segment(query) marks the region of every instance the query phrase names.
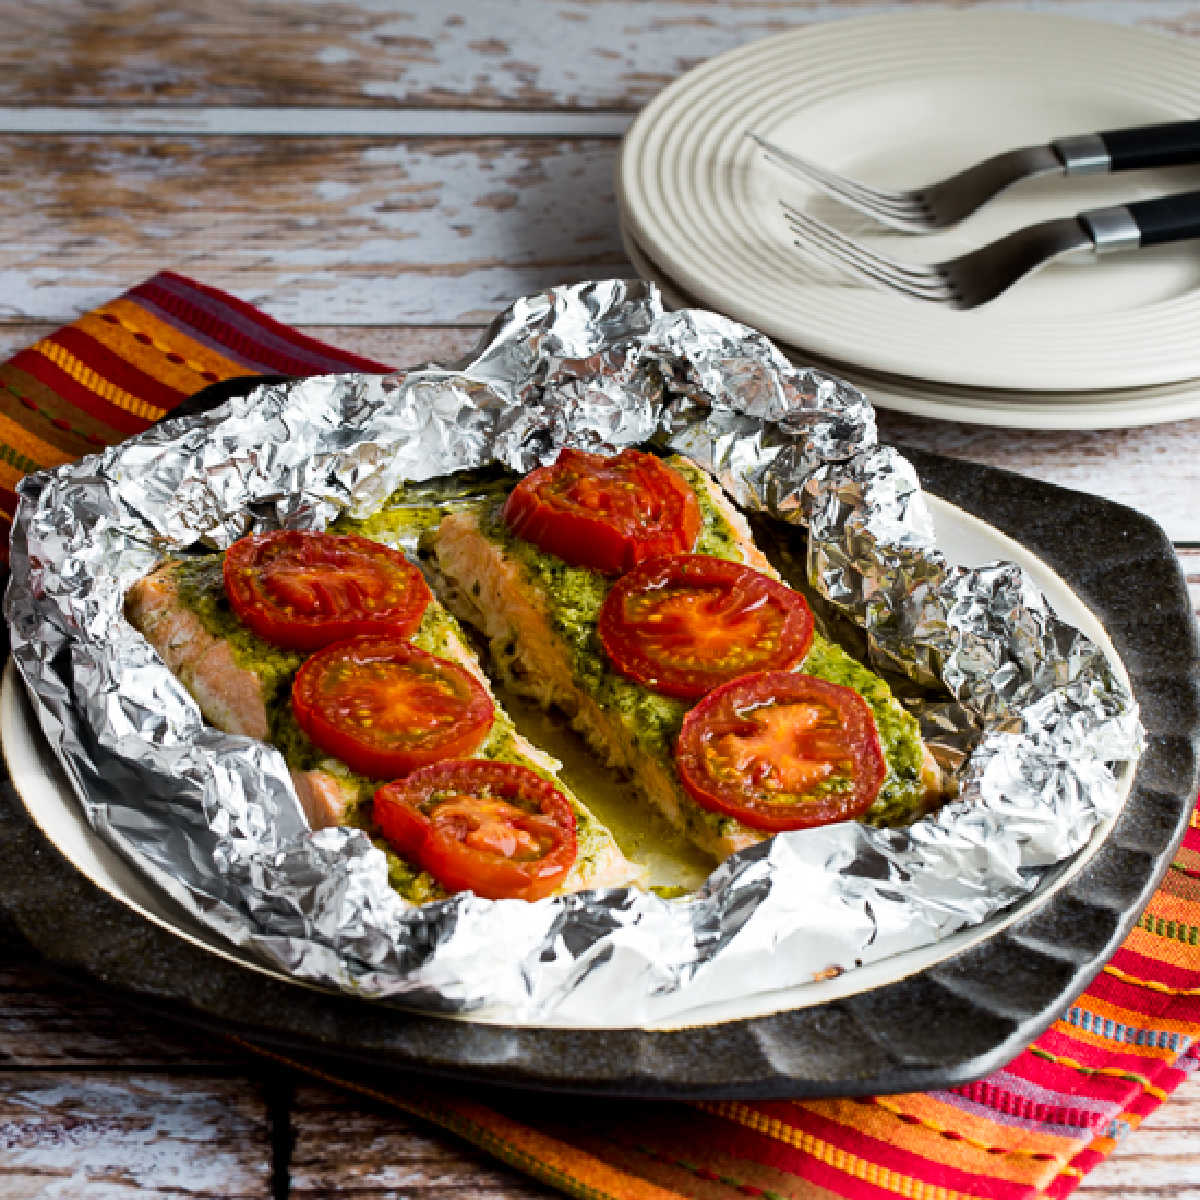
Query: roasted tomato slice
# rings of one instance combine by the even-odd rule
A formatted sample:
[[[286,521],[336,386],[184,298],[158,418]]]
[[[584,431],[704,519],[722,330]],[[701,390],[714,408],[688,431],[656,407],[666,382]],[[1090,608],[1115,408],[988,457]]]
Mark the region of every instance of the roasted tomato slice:
[[[230,547],[223,562],[226,592],[236,614],[254,633],[273,644],[290,649],[311,650],[364,633],[412,635],[432,595],[419,570],[399,552],[360,536],[300,531],[279,531],[245,537]]]
[[[310,657],[297,672],[292,691],[292,706],[297,722],[318,748],[343,760],[353,771],[374,778],[391,779],[439,760],[471,754],[486,737],[494,717],[494,705],[484,686],[460,665],[424,652],[400,637],[363,636],[329,646]]]
[[[780,670],[744,676],[714,690],[686,715],[676,747],[676,762],[684,787],[703,807],[735,817],[753,828],[771,831],[798,829],[851,819],[865,811],[874,800],[888,771],[872,714],[864,699],[851,689],[808,675]]]
[[[751,672],[791,668],[806,656],[813,637],[813,616],[803,596],[752,567],[704,555],[682,555],[645,561],[619,579],[609,593],[598,616],[598,634],[610,659],[621,673],[658,692],[682,698],[696,698],[733,679]]]
[[[627,448],[613,457],[566,448],[553,465],[535,470],[516,486],[503,507],[503,518],[513,533],[572,564],[608,574],[620,574],[646,558],[691,551],[701,528],[701,514],[696,496],[681,475],[652,455]]]
[[[575,814],[562,792],[526,766],[482,760],[447,761],[412,772],[407,778],[384,785],[374,795],[374,817],[386,840],[401,854],[432,874],[448,891],[471,890],[484,897],[535,900],[548,895],[560,884],[576,858]]]

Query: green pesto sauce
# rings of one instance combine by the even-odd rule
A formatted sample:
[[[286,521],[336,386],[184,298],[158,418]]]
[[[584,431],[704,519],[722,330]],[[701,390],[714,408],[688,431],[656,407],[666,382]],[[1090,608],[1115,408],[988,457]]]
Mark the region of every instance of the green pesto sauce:
[[[516,726],[505,710],[497,704],[492,726],[483,744],[474,752],[473,757],[522,765],[563,791],[563,781],[527,757],[518,746],[516,739]],[[412,640],[418,647],[441,657],[454,657],[450,652],[452,645],[467,646],[467,638],[458,621],[435,601],[427,608],[420,627]],[[567,793],[576,817],[576,870],[590,874],[591,865],[599,853],[608,847],[605,832],[588,811]]]
[[[613,581],[587,568],[574,567],[511,534],[500,516],[500,503],[492,503],[481,514],[480,530],[521,564],[549,600],[551,625],[569,648],[574,681],[608,711],[617,712],[643,752],[670,759],[688,703],[655,693],[613,670],[596,633],[597,617]],[[837,645],[817,635],[802,667],[805,672],[854,689],[866,700],[874,715],[889,772],[876,799],[861,819],[871,824],[892,825],[913,821],[923,810],[923,790],[920,779],[922,752],[918,721],[897,702],[886,683]],[[695,552],[740,562],[736,534],[709,499],[700,470],[683,460],[672,459],[670,464],[686,478],[696,494],[703,518]],[[700,824],[723,835],[745,828],[734,819],[688,803],[683,809],[685,821],[693,828]]]
[[[695,553],[704,554],[734,562],[740,562],[741,558],[735,533],[728,523],[712,503],[706,485],[704,473],[687,460],[679,457],[673,457],[667,461],[686,480],[696,496],[702,517],[702,525],[695,547]]]
[[[418,483],[405,483],[390,494],[378,511],[365,518],[354,518],[342,513],[329,527],[331,532],[357,533],[394,547],[415,551],[422,536],[437,526],[444,517],[452,512],[474,507],[486,499],[507,491],[512,487],[515,476],[500,469],[484,469],[477,471],[467,471]]]
[[[854,659],[842,648],[817,634],[803,665],[804,672],[853,689],[865,699],[873,714],[888,767],[888,773],[877,797],[862,819],[867,823],[879,825],[894,825],[912,822],[923,810],[923,789],[920,774],[923,753],[918,722],[894,697],[885,681]]]
[[[447,895],[430,875],[396,855],[380,836],[371,819],[371,800],[379,783],[351,771],[343,762],[327,755],[311,742],[294,718],[290,701],[292,682],[306,655],[281,649],[259,638],[240,621],[229,604],[223,585],[223,554],[180,561],[175,572],[180,599],[199,619],[209,633],[228,642],[238,666],[254,672],[262,682],[271,742],[281,753],[290,769],[302,772],[319,768],[337,777],[349,786],[345,823],[364,830],[387,857],[389,882],[405,899],[418,904]],[[429,619],[429,613],[420,628],[429,641],[439,644],[444,632],[437,622]]]
[[[301,771],[320,769],[339,778],[349,787],[345,823],[364,830],[387,857],[390,884],[406,899],[417,904],[448,895],[432,877],[395,853],[380,836],[371,816],[372,798],[380,782],[355,773],[342,762],[317,748],[296,722],[290,702],[291,688],[295,674],[306,657],[303,653],[283,650],[263,641],[242,623],[228,603],[223,582],[223,554],[181,561],[175,570],[180,600],[195,613],[210,634],[229,642],[238,666],[255,672],[262,681],[272,744],[281,751],[290,769]],[[428,606],[412,642],[419,648],[440,657],[453,657],[452,648],[467,641],[456,619],[434,602]],[[526,759],[517,748],[513,721],[499,707],[488,735],[473,757],[516,763],[527,767],[561,789],[561,780]],[[586,811],[576,807],[577,862],[584,870],[605,844],[604,832]]]
[[[611,668],[596,633],[597,616],[614,581],[586,568],[574,567],[511,534],[500,516],[500,501],[487,505],[480,517],[484,535],[504,545],[506,551],[519,561],[551,599],[552,626],[569,648],[574,680],[606,710],[619,712],[638,745],[648,753],[669,757],[688,705],[674,698],[660,695],[629,680]],[[703,522],[696,544],[696,552],[737,560],[736,541],[732,530],[708,498],[697,469],[681,459],[670,460],[696,491]],[[705,812],[704,819],[726,820]]]
[[[366,519],[356,520],[342,515],[329,526],[330,532],[339,533],[357,533],[392,546],[406,546],[418,542],[421,536],[438,525],[446,510],[435,506],[418,506],[389,508],[385,507]]]
[[[482,514],[481,529],[486,537],[502,545],[509,555],[519,562],[550,601],[550,620],[555,631],[568,648],[575,682],[609,711],[617,711],[632,730],[639,746],[648,752],[668,756],[688,707],[677,699],[656,694],[615,672],[608,663],[596,632],[597,617],[613,581],[587,568],[575,567],[511,534],[500,516],[500,504],[492,504]]]
[[[233,612],[226,596],[223,580],[223,553],[181,560],[175,568],[175,579],[180,600],[196,614],[207,632],[229,643],[237,665],[256,673],[262,682],[264,697],[269,715],[281,704],[286,704],[290,696],[291,681],[303,660],[303,654],[277,648],[264,641],[248,629]]]

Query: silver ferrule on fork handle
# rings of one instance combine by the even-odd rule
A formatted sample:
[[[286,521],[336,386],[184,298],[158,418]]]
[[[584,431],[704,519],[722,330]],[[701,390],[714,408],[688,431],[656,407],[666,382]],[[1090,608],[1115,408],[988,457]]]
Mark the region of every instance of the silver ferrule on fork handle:
[[[1091,133],[1060,138],[1051,142],[1051,146],[1061,159],[1067,174],[1099,174],[1109,172],[1112,168],[1112,159],[1104,142],[1098,134]]]
[[[1142,233],[1128,207],[1123,205],[1081,212],[1077,217],[1093,240],[1095,252],[1101,254],[1137,248],[1141,244]]]

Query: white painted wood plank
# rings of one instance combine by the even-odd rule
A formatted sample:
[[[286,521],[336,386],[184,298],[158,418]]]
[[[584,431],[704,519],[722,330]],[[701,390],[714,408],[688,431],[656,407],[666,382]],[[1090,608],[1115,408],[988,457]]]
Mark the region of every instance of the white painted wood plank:
[[[262,0],[250,6],[234,0],[183,0],[166,8],[155,0],[125,0],[117,5],[91,0],[54,0],[34,5],[5,6],[6,43],[22,52],[8,55],[0,79],[0,104],[95,105],[116,103],[309,104],[634,109],[646,104],[666,83],[703,59],[767,35],[813,23],[905,7],[887,0],[652,0],[477,0],[461,5],[379,0],[334,4],[311,0]],[[1193,33],[1200,24],[1198,5],[1170,0],[976,0],[972,7],[1034,9]]]
[[[0,1196],[25,1198],[84,1197],[93,1200],[220,1198],[266,1198],[270,1196],[271,1144],[266,1111],[254,1088],[243,1081],[184,1076],[174,1079],[133,1074],[0,1073]]]
[[[91,109],[82,107],[34,106],[26,107],[0,107],[0,134],[120,134],[314,137],[319,136],[388,138],[435,137],[524,137],[535,136],[620,138],[633,118],[625,113],[566,111],[511,111],[456,109],[305,107],[183,107],[165,106]]]
[[[485,330],[485,325],[464,326],[413,326],[391,327],[337,326],[302,326],[302,331],[312,337],[367,358],[401,368],[413,367],[432,362],[451,364],[463,358],[475,348]]]
[[[0,359],[6,359],[41,338],[50,334],[57,328],[57,324],[44,322],[38,323],[16,322],[8,324],[0,323]]]
[[[610,141],[511,140],[377,141],[322,138],[151,138],[129,137],[0,138],[0,170],[7,184],[0,246],[0,316],[12,322],[67,321],[166,266],[231,291],[291,324],[457,324],[485,321],[514,298],[560,282],[633,273],[620,246],[612,185],[616,145]]]
[[[1147,1118],[1140,1128],[1129,1133],[1108,1158],[1085,1177],[1074,1194],[1082,1200],[1172,1200],[1200,1200],[1200,1074],[1194,1073],[1168,1100]]]

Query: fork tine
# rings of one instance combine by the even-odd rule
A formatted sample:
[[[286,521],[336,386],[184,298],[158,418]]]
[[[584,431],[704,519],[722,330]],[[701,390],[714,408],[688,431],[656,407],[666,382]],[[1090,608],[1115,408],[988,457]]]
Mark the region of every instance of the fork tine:
[[[790,169],[808,180],[824,187],[847,199],[853,199],[875,208],[885,209],[899,216],[921,214],[923,206],[917,193],[885,192],[839,174],[783,149],[754,133],[748,133],[749,137],[773,160],[784,169]]]
[[[789,223],[797,231],[812,235],[824,243],[838,248],[854,258],[869,261],[878,268],[908,274],[924,275],[926,268],[903,263],[881,254],[862,244],[852,240],[840,231],[811,214],[796,208],[784,200],[780,204]]]
[[[899,292],[912,298],[948,302],[953,298],[948,282],[937,276],[908,278],[889,269],[886,263],[880,264],[865,258],[855,256],[854,251],[838,242],[825,242],[818,232],[807,230],[802,223],[794,229],[803,236],[794,243],[801,251],[821,261],[839,268],[862,281]]]
[[[814,171],[809,180],[815,187],[843,203],[871,217],[886,218],[888,223],[908,229],[922,228],[925,220],[925,210],[920,204],[894,201],[881,196],[868,195],[854,187],[846,186],[853,181],[843,181],[822,172]]]
[[[910,291],[942,293],[948,290],[949,284],[944,271],[937,265],[903,263],[880,254],[848,238],[839,231],[807,213],[797,210],[785,202],[780,202],[791,229],[838,256],[840,261],[875,278]]]
[[[791,172],[848,203],[867,207],[873,211],[885,211],[898,217],[917,216],[921,211],[920,205],[900,198],[887,196],[852,180],[837,176],[814,164],[795,159],[783,163],[773,152],[765,152],[768,160],[786,165]]]
[[[820,190],[872,217],[908,231],[926,231],[934,222],[934,214],[923,192],[884,192],[838,174],[782,149],[752,132],[749,137],[757,143],[769,161]]]
[[[1096,258],[1109,249],[1127,249],[1164,240],[1154,222],[1169,213],[1175,223],[1166,227],[1166,241],[1200,237],[1200,191],[1046,220],[1014,230],[997,239],[952,258],[929,264],[902,263],[863,245],[815,217],[784,202],[780,203],[789,228],[799,236],[795,246],[806,254],[841,266],[863,281],[885,287],[914,299],[941,303],[960,310],[973,309],[992,300],[1035,271],[1065,255],[1089,249]]]

